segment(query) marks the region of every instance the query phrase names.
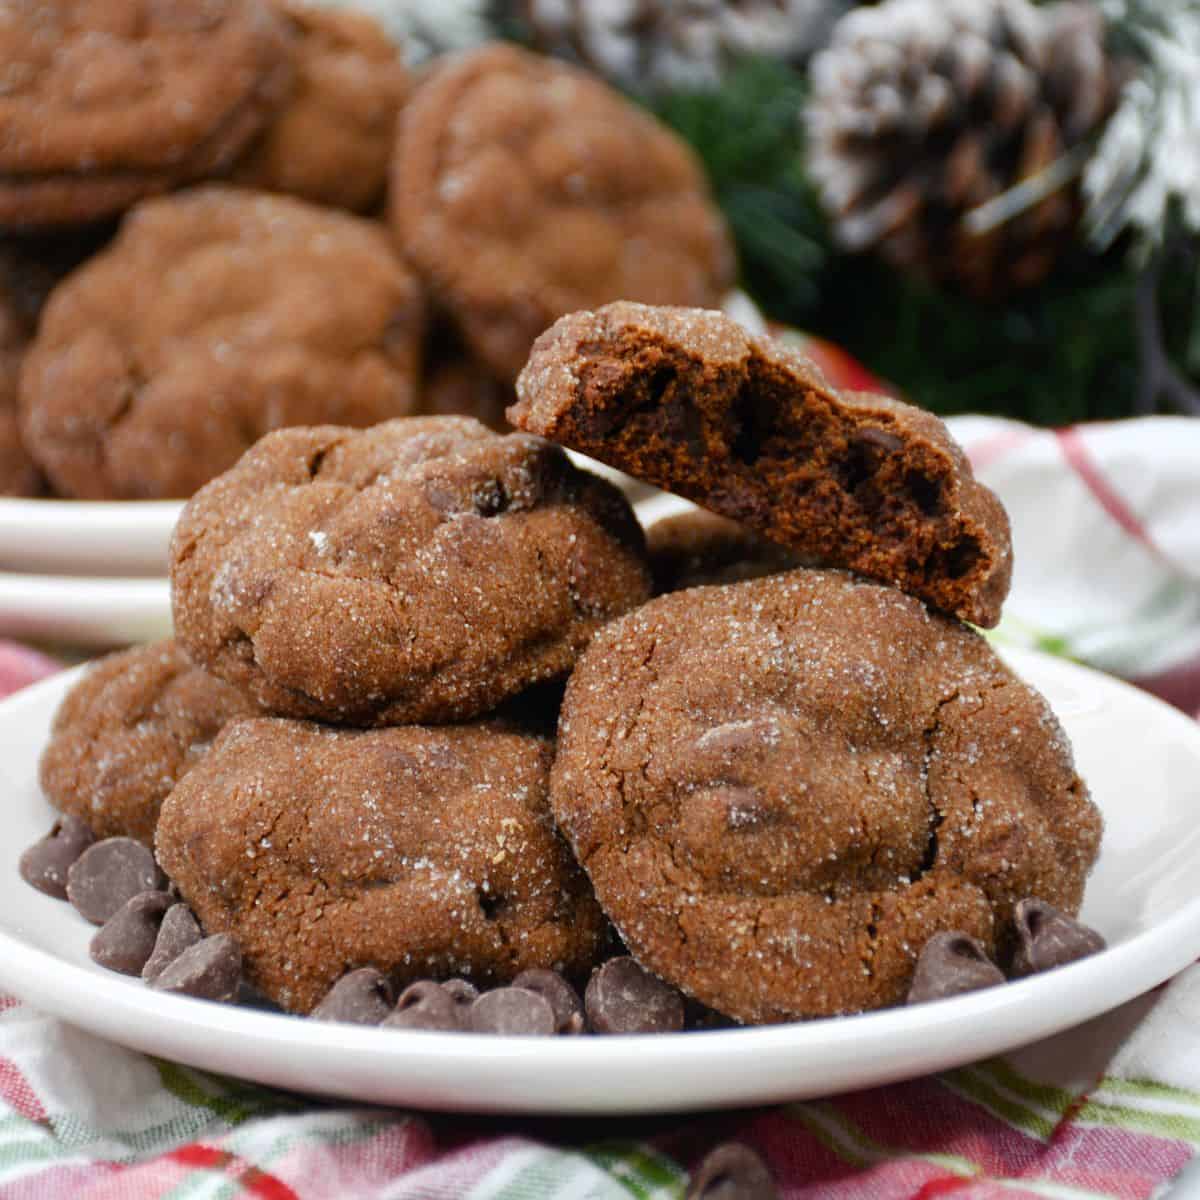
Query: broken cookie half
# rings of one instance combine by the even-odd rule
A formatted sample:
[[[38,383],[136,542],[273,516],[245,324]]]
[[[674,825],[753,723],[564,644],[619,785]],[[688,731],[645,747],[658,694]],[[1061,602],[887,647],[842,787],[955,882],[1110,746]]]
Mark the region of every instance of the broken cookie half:
[[[838,392],[804,356],[766,337],[755,337],[720,312],[619,303],[562,318],[539,338],[517,383],[518,402],[507,412],[511,422],[692,500],[822,564],[844,567],[901,589],[944,611],[984,627],[995,626],[1010,584],[1012,560],[1008,516],[992,492],[974,479],[969,462],[937,416],[885,396]]]

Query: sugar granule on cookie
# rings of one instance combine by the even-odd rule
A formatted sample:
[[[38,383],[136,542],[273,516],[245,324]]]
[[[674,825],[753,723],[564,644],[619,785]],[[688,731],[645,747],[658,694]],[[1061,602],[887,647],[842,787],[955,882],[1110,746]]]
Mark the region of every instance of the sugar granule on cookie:
[[[403,249],[482,363],[504,382],[515,379],[536,336],[559,315],[625,297],[651,303],[713,305],[733,283],[734,259],[730,238],[695,155],[677,135],[592,75],[511,45],[493,44],[436,65],[401,114],[390,196],[391,220]]]
[[[559,448],[524,434],[497,435],[467,417],[395,420],[361,432],[332,426],[281,431],[261,440],[236,467],[203,489],[184,507],[170,551],[176,633],[196,662],[240,687],[269,712],[354,725],[457,721],[483,714],[536,683],[565,676],[596,629],[649,597],[642,531],[624,498],[612,485],[574,467]]]
[[[593,966],[604,921],[586,880],[553,826],[547,798],[552,743],[501,723],[356,731],[277,719],[256,719],[228,726],[200,765],[178,785],[164,806],[156,838],[157,856],[209,934],[230,933],[240,945],[248,979],[289,1011],[310,1012],[346,972],[367,965],[381,971],[396,988],[424,976],[462,974],[486,983],[506,983],[528,968],[560,968],[578,976]]]
[[[518,403],[507,412],[511,422],[683,496],[823,565],[845,567],[899,588],[968,621],[995,626],[1011,580],[1012,556],[1007,514],[992,492],[975,480],[969,464],[939,418],[888,397],[838,393],[801,354],[767,338],[755,337],[718,312],[617,303],[564,317],[539,338],[517,384]]]
[[[853,1013],[903,1002],[921,949],[936,932],[951,931],[977,940],[988,954],[1010,937],[1017,903],[1034,894],[1066,913],[1076,913],[1099,848],[1102,821],[1074,767],[1067,738],[1042,697],[1014,676],[978,633],[900,593],[840,571],[800,570],[730,585],[696,588],[660,597],[601,629],[575,668],[564,698],[551,791],[554,815],[592,881],[599,901],[639,964],[706,1005],[747,1024]]]
[[[261,435],[279,427],[326,422],[362,427],[414,411],[424,330],[424,297],[379,224],[286,197],[212,185],[144,203],[127,216],[114,243],[57,285],[23,365],[20,389],[21,429],[27,447],[59,492],[78,499],[183,498],[234,463]]]

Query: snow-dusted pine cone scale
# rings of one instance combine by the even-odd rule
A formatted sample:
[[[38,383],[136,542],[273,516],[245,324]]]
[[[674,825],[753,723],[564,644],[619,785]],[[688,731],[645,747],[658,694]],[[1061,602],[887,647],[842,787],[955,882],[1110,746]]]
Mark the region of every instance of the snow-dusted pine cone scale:
[[[729,61],[747,55],[765,55],[797,62],[824,42],[836,17],[846,10],[849,0],[516,0],[514,7],[520,10],[539,50],[582,63],[621,86],[643,90],[716,85]]]
[[[1100,9],[1082,0],[1067,0],[1037,9],[1026,0],[887,0],[846,14],[835,27],[829,47],[812,60],[812,97],[808,108],[809,168],[840,241],[850,249],[876,249],[895,265],[987,299],[1041,281],[1075,235],[1081,210],[1077,180],[1082,149],[1112,109],[1122,70],[1106,54]],[[977,212],[1003,195],[1014,204]]]

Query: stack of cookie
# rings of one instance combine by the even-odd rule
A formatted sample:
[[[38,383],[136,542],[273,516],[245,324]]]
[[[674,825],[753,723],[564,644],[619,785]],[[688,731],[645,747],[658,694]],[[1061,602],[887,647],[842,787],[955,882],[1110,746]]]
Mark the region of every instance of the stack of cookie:
[[[965,621],[996,622],[1012,560],[1006,518],[936,419],[903,403],[834,391],[810,363],[712,312],[617,304],[564,318],[536,343],[509,416],[526,431],[502,437],[465,418],[407,418],[362,431],[325,426],[271,433],[187,504],[172,542],[172,578],[177,645],[136,651],[96,668],[65,702],[42,766],[49,799],[77,820],[29,853],[25,874],[48,889],[93,896],[96,851],[131,838],[147,842],[213,948],[165,979],[215,978],[228,991],[230,946],[240,951],[248,979],[285,1010],[410,1027],[528,1032],[681,1028],[686,1006],[747,1024],[836,1015],[965,990],[1056,965],[1103,945],[1075,920],[1102,826],[1047,703],[1008,670]],[[106,890],[97,957],[159,971],[167,905],[144,894],[153,858]],[[622,495],[571,464],[541,433],[700,501],[718,515],[681,518],[644,536]],[[584,1006],[569,986],[616,953],[591,979]],[[91,832],[108,837],[74,861]]]
[[[651,590],[642,533],[625,499],[612,485],[576,469],[561,450],[528,434],[497,435],[470,418],[404,418],[361,431],[331,426],[282,430],[266,437],[186,506],[172,545],[172,581],[178,642],[130,651],[97,665],[64,702],[42,762],[42,782],[49,799],[73,819],[27,856],[26,877],[55,894],[91,893],[97,852],[136,842],[155,847],[157,859],[209,937],[232,934],[255,986],[285,1009],[307,1013],[345,973],[368,965],[394,983],[461,973],[478,984],[504,983],[532,969],[584,975],[599,958],[606,927],[590,886],[555,829],[547,801],[557,697],[553,689],[601,624],[647,600]],[[145,896],[146,873],[131,872],[80,911],[103,923],[93,951],[105,964],[142,972],[162,931],[168,909]],[[86,847],[79,824],[103,840]]]
[[[438,63],[414,80],[383,30],[365,14],[303,6],[295,0],[108,0],[82,5],[62,0],[24,0],[9,7],[0,34],[6,80],[0,110],[0,494],[122,500],[188,497],[272,428],[328,422],[363,427],[411,413],[469,413],[498,428],[534,337],[559,315],[624,297],[655,303],[714,305],[733,282],[730,239],[694,155],[672,133],[599,81],[575,69],[501,44]]]

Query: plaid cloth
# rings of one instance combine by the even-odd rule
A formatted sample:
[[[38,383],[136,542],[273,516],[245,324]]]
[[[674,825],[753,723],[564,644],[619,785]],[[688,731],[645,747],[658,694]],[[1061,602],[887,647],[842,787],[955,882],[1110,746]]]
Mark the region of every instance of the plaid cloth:
[[[0,1198],[118,1200],[166,1199],[361,1200],[668,1200],[684,1196],[689,1169],[718,1142],[737,1139],[756,1149],[770,1165],[785,1200],[879,1198],[1145,1197],[1160,1196],[1200,1145],[1200,971],[1197,966],[1159,990],[1083,1026],[1010,1055],[930,1078],[764,1111],[621,1121],[476,1118],[327,1106],[164,1062],[103,1042],[0,994]],[[1200,707],[1200,423],[1148,421],[1054,434],[978,420],[957,428],[984,478],[999,489],[1013,515],[1019,571],[1002,636],[1071,655],[1137,678],[1193,711]],[[49,670],[46,659],[0,644],[0,695]]]

